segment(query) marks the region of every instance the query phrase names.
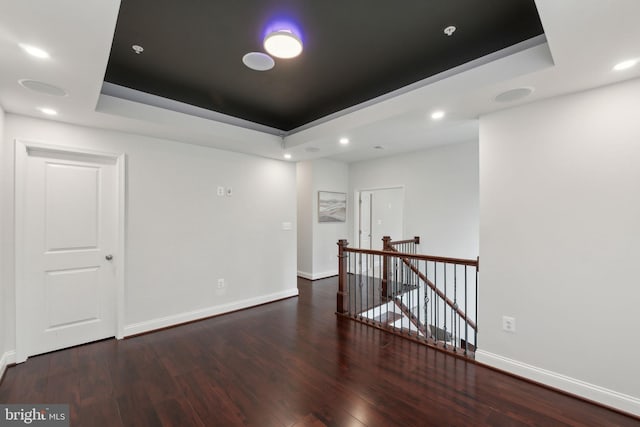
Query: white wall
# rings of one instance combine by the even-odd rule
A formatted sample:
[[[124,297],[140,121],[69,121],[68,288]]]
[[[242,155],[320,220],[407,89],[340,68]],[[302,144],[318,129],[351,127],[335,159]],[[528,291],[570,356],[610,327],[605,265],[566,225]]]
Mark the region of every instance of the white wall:
[[[324,223],[318,223],[318,191],[326,191],[348,193],[348,164],[324,159],[320,159],[313,162],[313,215],[313,272],[316,277],[326,277],[338,274],[337,250],[338,252],[337,240],[347,239],[347,222],[340,223],[336,222]]]
[[[12,204],[13,146],[15,138],[127,154],[127,213],[125,334],[135,333],[161,326],[297,294],[296,277],[296,205],[295,166],[289,163],[192,145],[123,133],[76,126],[7,114],[5,125],[3,176],[5,182],[2,208],[4,229],[10,232],[2,248],[13,248],[13,208]],[[8,300],[13,301],[13,253],[3,257],[11,269],[2,275]],[[233,187],[233,197],[216,197],[216,186]],[[227,288],[222,291],[217,289],[217,278],[226,279]],[[15,315],[11,306],[9,330],[13,331]],[[283,230],[282,222],[292,222],[292,230]],[[11,334],[10,345],[16,342]]]
[[[474,141],[436,147],[424,151],[367,161],[352,163],[349,170],[349,195],[350,199],[348,204],[349,232],[351,246],[357,246],[357,242],[353,242],[355,206],[353,198],[355,191],[375,188],[404,187],[404,238],[421,237],[420,252],[432,255],[466,258],[476,258],[478,253],[478,144]]]
[[[640,415],[640,353],[638,305],[640,294],[637,271],[640,252],[640,79],[626,83],[548,100],[482,117],[480,123],[480,311],[479,360]],[[516,317],[516,334],[501,331],[501,315]]]
[[[7,240],[5,222],[6,213],[4,207],[7,200],[4,193],[5,184],[4,186],[5,174],[0,174],[0,267],[0,381],[8,362],[8,357],[5,353],[8,349],[6,342],[6,331],[7,327],[6,308],[9,303],[6,297],[5,287],[8,286],[6,270],[7,266],[6,260],[7,256],[6,252],[7,248],[6,242]],[[4,131],[5,112],[0,105],[0,142]],[[6,153],[4,146],[0,143],[0,167],[4,167],[7,162],[5,161]]]
[[[297,208],[297,268],[298,274],[302,277],[311,278],[313,270],[313,200],[313,169],[311,161],[306,161],[296,163]]]
[[[347,238],[347,223],[318,223],[318,191],[348,192],[348,165],[344,163],[325,159],[320,159],[311,161],[300,162],[297,169],[298,173],[298,179],[303,181],[298,183],[298,195],[301,199],[298,203],[298,221],[305,221],[305,234],[299,236],[298,241],[299,246],[298,251],[299,255],[304,257],[302,261],[298,263],[298,275],[312,280],[337,275],[337,241]],[[307,237],[309,230],[311,238]]]

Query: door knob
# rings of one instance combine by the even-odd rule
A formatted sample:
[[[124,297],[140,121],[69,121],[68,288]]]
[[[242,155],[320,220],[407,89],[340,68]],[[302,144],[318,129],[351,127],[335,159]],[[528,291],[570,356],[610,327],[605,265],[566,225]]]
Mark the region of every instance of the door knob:
[[[110,254],[109,254],[105,256],[105,258],[107,261],[111,261],[113,258],[114,257]]]

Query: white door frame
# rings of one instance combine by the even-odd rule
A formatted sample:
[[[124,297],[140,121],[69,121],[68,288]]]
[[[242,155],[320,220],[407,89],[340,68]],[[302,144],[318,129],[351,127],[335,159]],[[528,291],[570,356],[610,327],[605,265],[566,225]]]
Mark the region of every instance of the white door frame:
[[[116,271],[116,293],[115,297],[116,311],[116,339],[124,339],[124,306],[125,284],[125,256],[126,184],[126,155],[122,153],[111,153],[88,150],[82,148],[61,146],[15,139],[15,181],[14,185],[15,203],[15,296],[16,332],[16,363],[22,363],[28,358],[25,337],[28,330],[27,324],[28,318],[23,308],[25,304],[24,285],[24,270],[26,263],[24,255],[25,247],[25,187],[28,155],[31,151],[53,155],[67,155],[76,156],[84,160],[109,160],[115,162],[117,185],[117,243],[114,255],[119,262]]]
[[[406,190],[404,185],[396,185],[394,186],[367,188],[358,189],[354,190],[354,206],[355,204],[354,213],[354,244],[351,246],[357,245],[359,241],[360,220],[359,216],[360,212],[359,197],[361,192],[369,191],[376,192],[374,191],[386,190],[401,189],[403,193],[402,230],[404,236],[406,224],[405,194]]]

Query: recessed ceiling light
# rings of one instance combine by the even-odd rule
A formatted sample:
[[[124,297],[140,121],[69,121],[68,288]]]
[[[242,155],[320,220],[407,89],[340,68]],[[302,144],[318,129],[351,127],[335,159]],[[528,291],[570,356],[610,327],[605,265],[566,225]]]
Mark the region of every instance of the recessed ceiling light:
[[[132,50],[137,54],[141,54],[144,50],[144,48],[142,46],[138,45],[132,45]]]
[[[271,69],[274,67],[275,63],[272,57],[266,54],[259,52],[251,52],[243,55],[242,62],[249,68],[258,71],[266,71]]]
[[[39,107],[38,110],[44,114],[52,116],[54,116],[58,114],[57,111],[51,108],[45,107]]]
[[[630,60],[626,60],[621,62],[617,64],[613,67],[613,70],[618,71],[620,71],[628,69],[633,67],[637,64],[639,60],[637,59],[632,59]]]
[[[373,147],[374,149],[379,150],[383,150],[384,148],[384,147],[380,145],[377,145]]]
[[[49,53],[42,49],[31,45],[23,44],[19,44],[20,47],[27,53],[33,56],[41,59],[45,59],[50,57]]]
[[[438,111],[436,111],[431,114],[431,118],[434,120],[438,120],[442,119],[445,115],[445,112],[440,110]]]
[[[493,99],[497,102],[505,103],[508,102],[512,102],[523,99],[528,96],[533,92],[533,88],[529,87],[518,88],[509,90],[499,94]]]
[[[42,82],[34,80],[26,79],[22,79],[17,82],[23,87],[33,91],[53,96],[58,96],[62,97],[67,95],[66,91],[59,87]]]
[[[292,158],[292,155],[288,153],[285,153],[283,157],[288,160]]]
[[[303,48],[302,41],[290,30],[280,30],[269,33],[264,40],[264,47],[267,52],[273,56],[284,59],[296,57],[302,52]]]
[[[339,142],[341,143],[339,144],[345,145],[349,143],[351,141],[348,138],[344,137],[342,138],[340,138]]]

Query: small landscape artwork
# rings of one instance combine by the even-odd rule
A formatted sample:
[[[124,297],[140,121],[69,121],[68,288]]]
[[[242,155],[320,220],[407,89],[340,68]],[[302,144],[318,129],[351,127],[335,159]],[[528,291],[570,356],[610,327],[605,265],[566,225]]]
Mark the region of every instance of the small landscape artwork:
[[[346,193],[319,191],[318,194],[318,216],[319,222],[346,222]]]

